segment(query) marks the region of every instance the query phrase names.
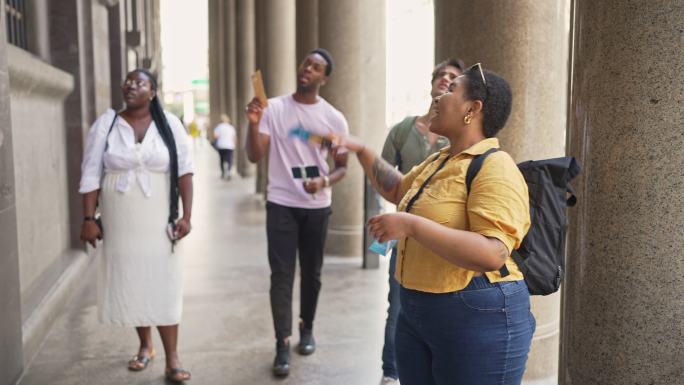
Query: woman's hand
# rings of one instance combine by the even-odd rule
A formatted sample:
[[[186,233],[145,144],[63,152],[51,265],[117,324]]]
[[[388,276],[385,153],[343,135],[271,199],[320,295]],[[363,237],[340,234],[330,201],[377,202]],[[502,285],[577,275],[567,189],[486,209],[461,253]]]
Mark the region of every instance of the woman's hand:
[[[95,221],[91,220],[85,220],[82,225],[80,237],[81,241],[89,243],[94,247],[96,247],[96,242],[98,239],[102,239],[102,232],[100,228]]]
[[[351,152],[358,153],[365,149],[365,145],[363,141],[359,138],[350,135],[346,136],[339,135],[331,139],[333,143],[333,148],[343,147]]]
[[[246,107],[245,111],[250,124],[258,124],[263,114],[263,108],[258,98],[254,97]]]
[[[391,240],[396,240],[411,236],[414,217],[414,215],[403,212],[396,212],[398,213],[393,213],[374,216],[369,219],[367,224],[369,231],[374,238],[380,242],[385,242]]]
[[[179,240],[183,238],[191,231],[191,227],[190,220],[186,218],[181,218],[176,222],[175,237],[176,240]]]

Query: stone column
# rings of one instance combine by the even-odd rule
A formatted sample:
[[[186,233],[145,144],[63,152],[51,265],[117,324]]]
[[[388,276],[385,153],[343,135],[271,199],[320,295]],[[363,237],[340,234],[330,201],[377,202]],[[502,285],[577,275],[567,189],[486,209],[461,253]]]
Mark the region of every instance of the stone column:
[[[259,17],[258,28],[260,51],[258,55],[258,65],[262,71],[265,88],[268,97],[273,97],[293,93],[296,86],[296,69],[295,0],[260,0],[257,13]],[[267,163],[265,158],[260,164],[259,168],[260,176],[257,182],[257,191],[264,192],[267,184]]]
[[[250,76],[254,71],[256,66],[255,35],[255,0],[239,0],[236,4],[236,70],[237,102],[236,115],[234,119],[238,133],[237,169],[240,175],[244,177],[255,175],[255,167],[247,158],[244,148],[246,140],[247,128],[248,123],[244,110],[245,107],[253,97],[253,93]]]
[[[263,66],[266,61],[265,32],[266,28],[264,24],[265,20],[264,12],[265,4],[264,5],[265,0],[255,0],[255,18],[256,22],[255,31],[255,43],[256,69],[260,69],[263,77]],[[262,193],[265,197],[268,180],[267,176],[268,172],[268,156],[267,156],[256,164],[255,192]]]
[[[230,57],[227,51],[228,45],[227,26],[228,20],[227,3],[223,0],[209,0],[208,7],[209,47],[209,78],[210,82],[209,91],[210,113],[209,126],[207,130],[207,138],[211,140],[213,137],[213,129],[220,121],[221,114],[230,114],[229,107],[229,87],[230,71],[228,67],[228,58]]]
[[[225,98],[225,113],[231,118],[231,123],[236,125],[237,96],[236,75],[236,33],[235,0],[222,0],[224,17],[223,26],[224,43],[223,47],[224,53],[224,58],[225,82],[224,86]]]
[[[319,45],[330,51],[336,63],[336,67],[327,85],[322,88],[322,96],[343,113],[348,121],[351,134],[365,138],[374,128],[366,129],[367,125],[384,124],[384,38],[384,7],[377,8],[378,4],[357,0],[345,1],[319,0]],[[349,157],[347,176],[333,187],[333,214],[330,221],[326,246],[326,253],[330,255],[347,256],[359,256],[364,254],[363,245],[364,219],[364,174],[354,155]],[[371,103],[381,103],[381,109],[376,105],[367,105]],[[377,140],[376,136],[372,135],[368,139]],[[368,65],[370,61],[377,65]]]
[[[0,380],[0,384],[5,385],[13,384],[18,380],[23,368],[22,320],[21,310],[17,222],[15,195],[15,174],[13,158],[13,148],[10,105],[10,91],[7,60],[7,47],[4,5],[4,1],[0,6],[0,306],[3,314],[0,318],[0,345],[3,357],[0,361],[0,373],[4,373]]]
[[[297,0],[296,7],[296,35],[297,55],[296,60],[301,61],[312,50],[318,47],[318,28],[319,30],[318,20],[319,0]]]
[[[363,137],[365,142],[380,155],[387,132],[385,115],[386,97],[386,66],[385,25],[386,11],[385,2],[378,2],[372,6],[365,6],[362,13],[363,33],[363,55],[360,67],[363,89],[362,103],[363,113]],[[368,179],[364,176],[364,215],[362,225],[366,223],[369,218],[381,212],[383,199],[372,187]],[[379,268],[379,255],[368,250],[374,238],[364,228],[363,257],[363,268]],[[359,163],[353,155],[349,162]]]
[[[360,75],[360,53],[362,48],[361,17],[361,1],[355,0],[348,1],[322,0],[319,3],[319,45],[330,52],[337,66],[328,82],[321,90],[322,96],[345,115],[352,135],[363,137],[363,109],[361,98],[363,91]],[[346,177],[333,186],[332,215],[330,219],[326,244],[326,255],[345,256],[358,256],[363,254],[363,217],[364,197],[363,172],[353,154],[349,159]]]
[[[683,30],[684,6],[680,1],[596,1],[574,0],[574,40],[568,138],[569,153],[579,158],[584,168],[575,186],[579,195],[578,206],[571,210],[571,224],[568,248],[567,281],[563,290],[561,382],[566,385],[585,384],[680,384],[684,368],[684,351],[682,347],[684,331],[684,260],[682,256],[684,212],[684,143],[682,106],[684,102]]]
[[[221,27],[219,15],[220,11],[219,0],[208,0],[208,27],[209,45],[208,60],[210,84],[209,89],[210,117],[209,127],[210,131],[217,125],[220,119],[221,109],[221,75],[222,71],[221,62],[221,52],[220,43]]]
[[[538,1],[524,0],[513,2],[502,0],[486,0],[474,2],[465,0],[435,0],[435,50],[436,62],[449,57],[461,57],[468,65],[478,62],[482,63],[483,68],[497,72],[510,82],[513,93],[513,111],[506,126],[498,136],[503,149],[510,153],[516,161],[564,156],[565,152],[565,139],[567,92],[569,2],[565,0]],[[532,311],[537,321],[537,327],[528,361],[523,383],[534,384],[557,384],[558,365],[560,293],[544,297],[532,296]]]
[[[126,46],[125,13],[124,2],[118,2],[108,8],[109,43],[110,63],[111,103],[111,109],[119,110],[124,107],[123,97],[121,89],[121,85],[126,75],[127,69]]]

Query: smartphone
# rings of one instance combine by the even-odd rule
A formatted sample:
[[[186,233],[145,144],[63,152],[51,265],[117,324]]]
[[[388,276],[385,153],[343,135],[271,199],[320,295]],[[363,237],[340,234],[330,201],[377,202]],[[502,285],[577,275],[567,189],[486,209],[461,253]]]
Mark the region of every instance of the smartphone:
[[[320,175],[319,169],[318,166],[306,166],[305,169],[306,177],[308,178],[312,178],[319,177]]]
[[[298,179],[303,179],[301,178],[309,179],[321,176],[318,166],[308,166],[304,167],[291,167],[293,178]]]
[[[166,229],[167,236],[168,236],[171,241],[176,241],[176,227],[174,223],[168,223]]]

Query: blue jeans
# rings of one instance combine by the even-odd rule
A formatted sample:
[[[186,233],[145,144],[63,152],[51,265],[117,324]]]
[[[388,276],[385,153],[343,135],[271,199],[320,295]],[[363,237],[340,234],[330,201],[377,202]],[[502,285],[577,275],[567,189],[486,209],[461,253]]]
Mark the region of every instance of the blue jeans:
[[[397,251],[396,247],[392,249],[389,270],[389,289],[388,298],[389,306],[387,312],[388,313],[386,321],[384,343],[382,355],[382,363],[383,376],[395,378],[398,378],[398,372],[395,360],[395,340],[396,326],[401,306],[400,301],[400,285],[393,275],[395,275]]]
[[[486,277],[475,277],[467,287],[460,291],[441,294],[428,293],[400,288],[401,309],[396,329],[396,351],[401,385],[513,385],[521,382],[536,323],[530,311],[529,293],[525,281],[490,283]]]

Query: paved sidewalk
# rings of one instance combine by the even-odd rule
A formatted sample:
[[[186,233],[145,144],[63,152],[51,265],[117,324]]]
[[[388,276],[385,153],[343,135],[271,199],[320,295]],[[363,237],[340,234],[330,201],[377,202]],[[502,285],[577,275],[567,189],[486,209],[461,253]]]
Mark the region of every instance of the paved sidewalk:
[[[252,193],[254,180],[234,177],[232,181],[220,181],[217,155],[209,145],[196,150],[195,196],[192,234],[176,248],[185,258],[185,287],[183,319],[180,326],[180,352],[183,365],[194,374],[189,384],[205,385],[222,384],[258,385],[267,384],[375,385],[381,377],[380,361],[386,305],[388,259],[382,258],[379,270],[362,270],[360,258],[326,258],[323,271],[323,285],[314,329],[318,347],[315,355],[303,357],[293,353],[291,375],[285,381],[273,378],[270,371],[275,346],[268,294],[270,274],[266,257],[265,210],[260,197]],[[100,325],[97,320],[95,300],[96,291],[94,263],[83,279],[83,292],[74,298],[62,316],[57,320],[40,351],[20,381],[21,385],[163,384],[164,354],[158,334],[154,333],[157,356],[144,372],[133,373],[126,370],[126,363],[137,350],[137,339],[134,330]],[[295,283],[293,314],[296,323],[299,306],[298,279]],[[296,329],[292,345],[298,341]]]

